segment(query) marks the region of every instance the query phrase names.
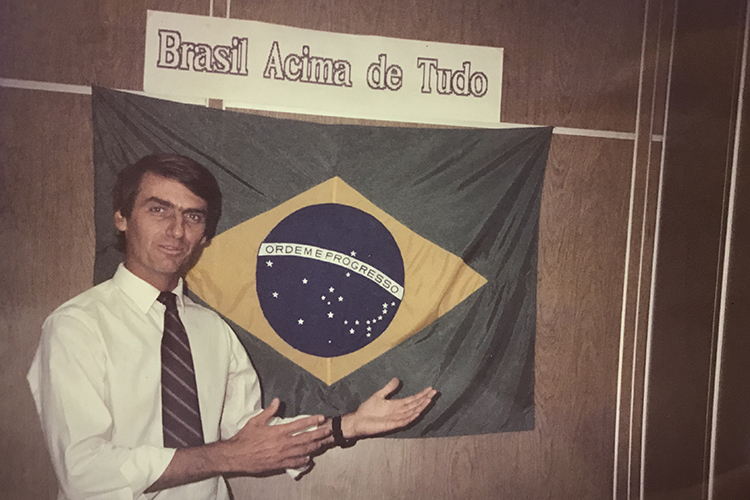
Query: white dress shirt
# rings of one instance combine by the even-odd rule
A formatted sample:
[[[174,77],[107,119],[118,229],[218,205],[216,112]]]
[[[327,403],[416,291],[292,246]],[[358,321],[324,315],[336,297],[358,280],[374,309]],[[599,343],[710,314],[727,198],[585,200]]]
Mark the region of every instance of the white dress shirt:
[[[156,301],[159,291],[120,265],[113,278],[81,294],[59,307],[45,321],[40,342],[28,378],[60,485],[59,500],[96,499],[191,499],[228,499],[225,481],[218,477],[149,494],[143,492],[162,475],[176,451],[163,447],[160,350],[165,306]],[[193,302],[182,294],[183,283],[181,279],[176,289],[178,310],[190,341],[196,375],[203,430],[206,443],[230,438],[253,416],[261,411],[261,393],[258,379],[243,347],[227,324],[215,313]]]

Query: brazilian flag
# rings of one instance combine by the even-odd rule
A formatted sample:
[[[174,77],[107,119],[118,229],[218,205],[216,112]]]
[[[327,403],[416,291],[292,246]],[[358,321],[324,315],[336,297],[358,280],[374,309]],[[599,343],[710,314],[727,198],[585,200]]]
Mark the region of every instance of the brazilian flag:
[[[534,428],[534,351],[539,213],[545,165],[551,137],[551,128],[487,129],[453,129],[319,124],[264,117],[165,101],[95,87],[92,99],[94,138],[96,238],[95,282],[107,280],[124,256],[116,251],[110,193],[119,169],[154,152],[173,152],[193,158],[214,173],[224,194],[223,215],[215,238],[186,278],[192,297],[219,312],[237,332],[260,376],[265,403],[278,396],[284,402],[286,415],[309,413],[336,414],[354,410],[360,402],[395,376],[403,380],[402,395],[412,394],[431,384],[440,392],[432,408],[410,428],[391,434],[396,437],[433,437],[526,430]]]

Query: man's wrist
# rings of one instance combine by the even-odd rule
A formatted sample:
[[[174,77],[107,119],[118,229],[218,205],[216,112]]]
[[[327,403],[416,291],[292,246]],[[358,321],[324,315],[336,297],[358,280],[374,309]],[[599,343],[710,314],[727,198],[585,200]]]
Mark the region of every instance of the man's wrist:
[[[342,433],[344,438],[348,440],[355,439],[357,436],[354,424],[356,419],[354,413],[350,413],[341,416],[341,427]]]
[[[344,448],[351,447],[356,443],[354,438],[356,435],[353,424],[353,414],[348,414],[346,415],[333,417],[331,420],[331,428],[333,440],[335,445]]]
[[[167,468],[158,479],[144,491],[153,492],[182,485],[232,472],[242,472],[236,460],[232,460],[231,446],[226,440],[194,447],[184,448],[176,450]]]
[[[248,456],[238,441],[236,435],[231,438],[213,443],[209,446],[216,447],[210,451],[210,458],[213,464],[221,468],[221,474],[226,474],[247,473],[247,464]]]

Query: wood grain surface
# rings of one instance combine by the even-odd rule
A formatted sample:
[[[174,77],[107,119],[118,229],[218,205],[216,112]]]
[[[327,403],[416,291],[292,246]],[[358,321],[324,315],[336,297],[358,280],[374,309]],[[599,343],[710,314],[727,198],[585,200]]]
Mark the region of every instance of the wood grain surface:
[[[0,88],[0,104],[4,117],[0,122],[2,181],[0,213],[0,252],[2,256],[0,296],[0,451],[4,457],[0,473],[0,491],[10,499],[55,498],[57,486],[42,437],[39,422],[25,377],[38,342],[43,320],[58,305],[91,286],[93,273],[94,243],[90,99],[83,96]]]
[[[719,397],[719,404],[716,452],[716,499],[740,500],[746,497],[750,491],[750,441],[747,430],[750,419],[750,400],[747,396],[750,390],[750,336],[747,329],[750,324],[750,278],[750,202],[750,146],[750,96],[746,91],[740,126],[740,143],[738,147],[737,170],[732,250],[729,256],[729,280],[727,292],[726,326],[724,336],[722,367],[722,382]],[[745,82],[750,78],[750,69],[746,67]]]
[[[645,455],[647,467],[644,479],[646,494],[666,494],[679,490],[678,498],[687,500],[707,498],[711,455],[711,423],[720,308],[719,297],[726,230],[727,204],[739,79],[739,65],[742,47],[745,2],[726,1],[711,7],[700,2],[680,3],[677,17],[664,165],[663,201],[653,316],[652,361],[649,381],[648,418]]]

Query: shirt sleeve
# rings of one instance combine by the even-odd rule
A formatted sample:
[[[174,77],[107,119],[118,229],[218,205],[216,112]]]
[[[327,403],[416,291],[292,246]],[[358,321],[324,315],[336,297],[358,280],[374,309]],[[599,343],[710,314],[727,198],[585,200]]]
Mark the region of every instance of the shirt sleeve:
[[[257,374],[250,361],[246,351],[229,326],[224,324],[229,338],[231,360],[227,384],[226,398],[222,416],[221,433],[221,439],[225,440],[235,435],[247,422],[251,418],[257,415],[262,411],[261,400],[261,389]],[[283,423],[287,423],[306,416],[301,415],[290,418],[283,418],[275,417],[270,421],[271,425],[277,425]],[[310,467],[304,467],[300,469],[287,469],[287,473],[293,478],[296,478]]]
[[[40,344],[32,364],[28,377],[54,467],[62,489],[67,498],[86,499],[133,499],[141,497],[144,491],[160,477],[173,457],[175,450],[147,445],[131,447],[117,446],[112,443],[113,417],[107,405],[106,372],[106,353],[101,338],[92,327],[72,315],[57,314],[47,319],[43,327]]]
[[[224,406],[221,419],[221,439],[225,440],[231,438],[246,424],[248,420],[262,411],[261,404],[261,388],[257,374],[250,362],[244,348],[237,338],[235,334],[227,324],[223,322],[224,328],[224,333],[226,337],[229,351],[229,368],[225,396]]]

